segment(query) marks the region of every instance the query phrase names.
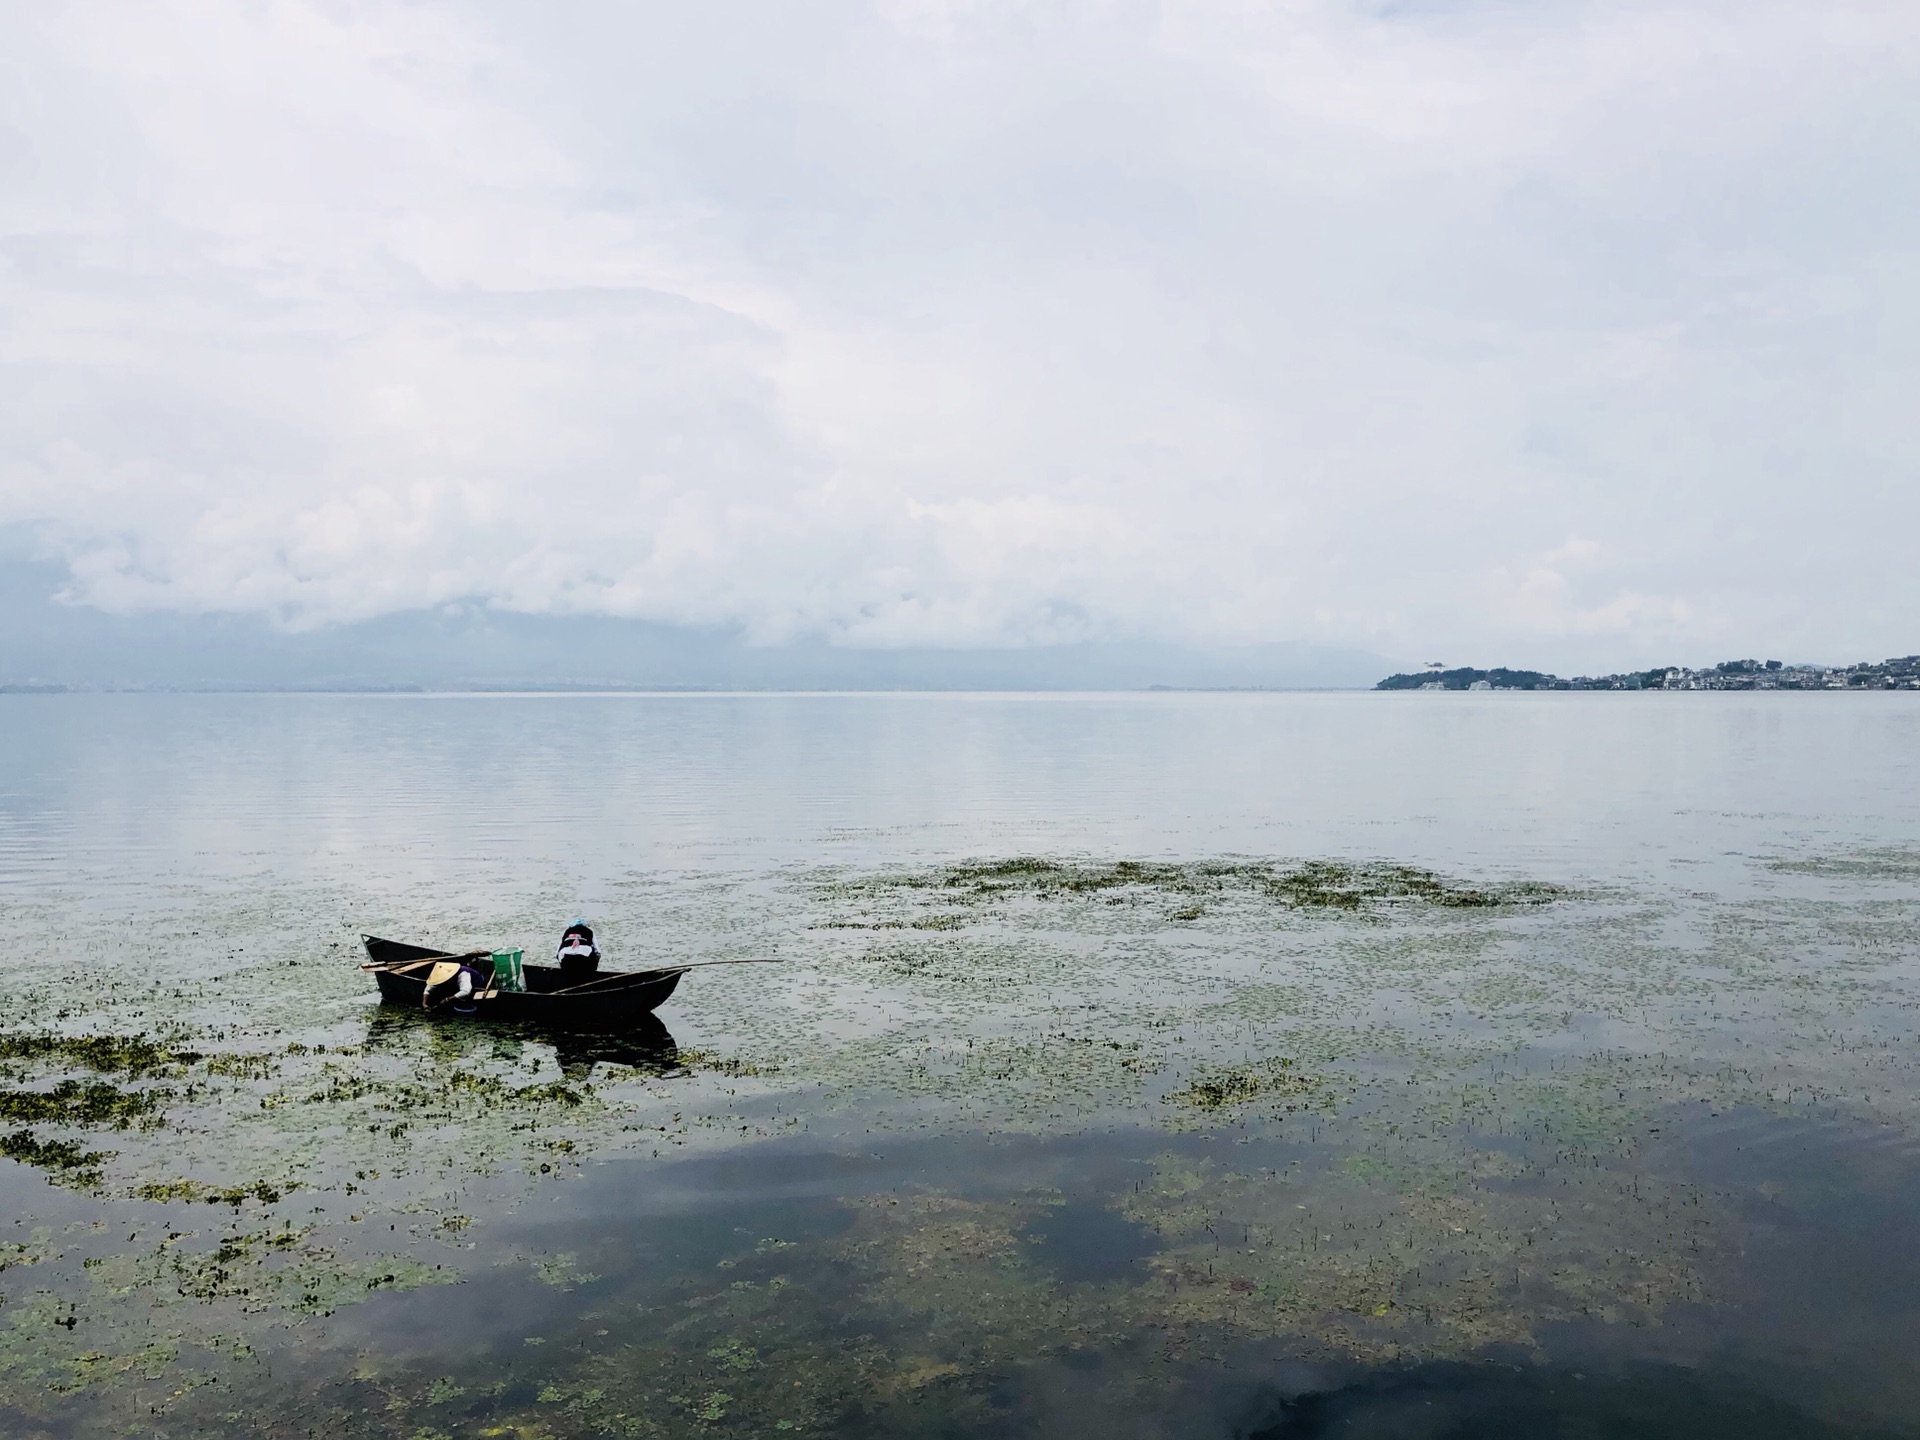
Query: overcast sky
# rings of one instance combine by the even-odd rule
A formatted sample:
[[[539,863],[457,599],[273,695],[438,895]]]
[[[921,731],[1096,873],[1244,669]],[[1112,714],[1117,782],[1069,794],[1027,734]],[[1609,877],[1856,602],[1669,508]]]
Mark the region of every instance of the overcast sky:
[[[1138,637],[1208,645],[1301,640],[1421,659],[1601,666],[1751,653],[1845,660],[1920,648],[1920,8],[1913,0],[1470,0],[1123,3],[936,0],[486,4],[5,0],[0,25],[0,519],[69,567],[68,599],[113,610],[253,612],[309,627],[472,598],[519,610],[742,625],[755,640],[970,646]]]

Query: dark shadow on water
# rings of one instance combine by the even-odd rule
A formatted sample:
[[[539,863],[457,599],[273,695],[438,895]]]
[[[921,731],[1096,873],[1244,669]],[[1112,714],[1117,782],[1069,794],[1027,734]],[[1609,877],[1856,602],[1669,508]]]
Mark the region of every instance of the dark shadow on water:
[[[1139,1278],[1138,1262],[1164,1248],[1157,1233],[1128,1219],[1099,1204],[1073,1201],[1049,1209],[1025,1228],[1023,1237],[1030,1245],[1030,1258],[1066,1281],[1093,1282]]]
[[[1895,1433],[1842,1427],[1816,1419],[1793,1405],[1697,1372],[1663,1367],[1616,1375],[1491,1365],[1440,1364],[1403,1370],[1370,1373],[1340,1387],[1309,1392],[1277,1404],[1271,1416],[1245,1432],[1246,1440],[1315,1440],[1336,1435],[1345,1440],[1824,1440]]]
[[[530,1031],[527,1038],[553,1045],[558,1063],[568,1079],[588,1079],[596,1065],[622,1066],[653,1075],[664,1075],[682,1068],[677,1044],[669,1030],[655,1015],[647,1014],[617,1034],[562,1030]]]
[[[564,1076],[572,1081],[590,1079],[597,1065],[625,1066],[647,1075],[662,1076],[681,1069],[679,1047],[665,1024],[654,1014],[643,1014],[616,1031],[602,1032],[523,1021],[476,1021],[425,1013],[411,1006],[381,1005],[370,1015],[365,1044],[371,1052],[422,1039],[461,1056],[512,1049],[524,1044],[549,1045]]]

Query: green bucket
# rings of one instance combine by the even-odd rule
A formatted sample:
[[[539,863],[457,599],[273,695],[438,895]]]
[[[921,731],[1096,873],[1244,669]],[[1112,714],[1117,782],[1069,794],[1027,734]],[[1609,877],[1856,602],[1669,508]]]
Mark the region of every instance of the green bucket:
[[[491,956],[493,967],[495,988],[508,992],[524,992],[523,949],[516,948],[494,950]]]

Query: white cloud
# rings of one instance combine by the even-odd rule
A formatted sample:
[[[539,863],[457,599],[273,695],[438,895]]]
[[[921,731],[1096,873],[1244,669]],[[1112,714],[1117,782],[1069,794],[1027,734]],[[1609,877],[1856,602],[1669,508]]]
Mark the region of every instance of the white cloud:
[[[264,611],[304,626],[475,596],[514,609],[737,623],[764,640],[816,632],[858,644],[1003,643],[1134,635],[1214,641],[1302,639],[1556,664],[1636,660],[1707,642],[1804,654],[1909,648],[1916,600],[1901,548],[1920,515],[1910,399],[1920,374],[1915,217],[1920,11],[1904,3],[1371,4],[1350,0],[1157,4],[964,0],[575,7],[79,1],[7,12],[0,81],[0,523],[32,524],[72,566],[74,598],[107,607]]]
[[[1684,598],[1648,594],[1608,585],[1605,550],[1598,543],[1576,536],[1516,567],[1496,565],[1488,572],[1488,591],[1513,630],[1557,638],[1570,637],[1641,635],[1662,641],[1670,647],[1691,638],[1714,634],[1721,626],[1698,626],[1693,606]]]

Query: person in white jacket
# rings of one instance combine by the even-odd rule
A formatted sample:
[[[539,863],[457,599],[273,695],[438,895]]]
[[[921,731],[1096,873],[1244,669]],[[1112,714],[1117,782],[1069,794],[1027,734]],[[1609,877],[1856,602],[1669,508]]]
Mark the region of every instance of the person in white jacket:
[[[592,929],[582,920],[575,920],[564,933],[556,957],[564,975],[587,976],[596,973],[601,957],[595,943]]]

